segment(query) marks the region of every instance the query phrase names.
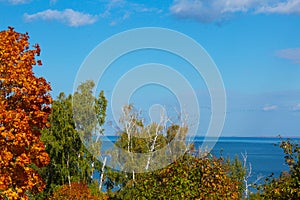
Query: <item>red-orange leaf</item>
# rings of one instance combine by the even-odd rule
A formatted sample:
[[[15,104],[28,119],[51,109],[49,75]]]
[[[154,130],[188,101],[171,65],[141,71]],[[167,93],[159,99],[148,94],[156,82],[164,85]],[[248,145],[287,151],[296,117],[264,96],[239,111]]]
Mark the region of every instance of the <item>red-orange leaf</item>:
[[[30,46],[28,41],[29,37],[27,33],[23,34],[15,32],[13,28],[9,26],[8,30],[0,31],[0,199],[28,199],[27,194],[41,191],[45,185],[37,172],[32,166],[42,167],[49,163],[49,157],[45,150],[44,144],[40,142],[40,130],[49,125],[48,118],[51,110],[49,105],[52,101],[49,92],[51,88],[44,78],[35,77],[31,67],[36,64],[43,65],[40,60],[35,61],[35,57],[39,55],[41,50],[38,44],[34,45],[34,49],[30,50]]]

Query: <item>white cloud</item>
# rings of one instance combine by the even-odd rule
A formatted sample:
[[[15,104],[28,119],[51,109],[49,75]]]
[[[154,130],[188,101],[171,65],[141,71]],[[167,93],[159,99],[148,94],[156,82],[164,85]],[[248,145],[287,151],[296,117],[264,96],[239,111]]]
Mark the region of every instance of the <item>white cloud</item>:
[[[276,55],[281,58],[287,59],[293,61],[295,63],[300,64],[300,48],[290,48],[286,49],[283,49],[276,52]]]
[[[253,14],[266,13],[293,14],[300,14],[300,0],[243,0],[216,0],[212,1],[202,0],[175,0],[170,8],[171,13],[176,16],[182,18],[190,18],[204,23],[208,23],[221,21],[240,13],[249,13]]]
[[[154,7],[148,7],[143,4],[138,3],[134,3],[126,0],[109,0],[106,5],[105,8],[104,12],[100,15],[102,18],[107,18],[111,19],[110,25],[113,26],[118,24],[129,18],[133,15],[137,13],[159,13],[163,12],[159,9]],[[118,16],[120,17],[115,17]]]
[[[25,21],[28,22],[36,20],[46,20],[59,21],[70,26],[76,27],[94,23],[100,19],[100,18],[104,18],[110,20],[110,25],[113,26],[123,22],[128,19],[132,16],[136,14],[149,13],[154,13],[158,14],[162,12],[162,10],[158,8],[154,7],[150,7],[144,4],[139,3],[135,3],[131,1],[125,0],[100,0],[103,5],[104,10],[99,14],[93,15],[72,10],[73,9],[66,9],[62,11],[50,9],[39,12],[32,14],[25,13],[24,16]],[[0,2],[7,2],[11,4],[22,4],[31,2],[34,0],[0,0]],[[49,0],[51,7],[58,2],[58,0]]]
[[[33,0],[0,0],[0,2],[7,2],[14,5],[23,4],[25,4],[30,2]],[[50,4],[52,4],[52,5],[56,3],[58,0],[50,0]]]
[[[7,2],[14,5],[23,4],[25,4],[31,2],[31,0],[0,0],[0,2]]]
[[[280,2],[274,5],[270,5],[264,6],[258,9],[257,12],[260,13],[269,13],[286,14],[295,14],[300,15],[300,0],[288,0],[286,1]]]
[[[48,9],[44,11],[33,14],[24,14],[24,17],[25,21],[29,22],[35,20],[54,20],[59,21],[68,25],[68,26],[77,27],[81,26],[95,23],[98,19],[98,16],[96,16],[88,14],[75,11],[71,9],[66,9],[62,11]]]
[[[172,14],[173,14],[178,17],[187,18],[192,18],[202,22],[211,22],[216,20],[217,19],[222,17],[222,13],[220,13],[220,9],[216,7],[210,6],[212,7],[205,6],[203,2],[201,1],[197,1],[189,2],[191,1],[180,0],[182,1],[177,1],[170,9]]]
[[[265,111],[273,111],[278,109],[278,106],[276,105],[267,105],[263,107],[262,110]]]

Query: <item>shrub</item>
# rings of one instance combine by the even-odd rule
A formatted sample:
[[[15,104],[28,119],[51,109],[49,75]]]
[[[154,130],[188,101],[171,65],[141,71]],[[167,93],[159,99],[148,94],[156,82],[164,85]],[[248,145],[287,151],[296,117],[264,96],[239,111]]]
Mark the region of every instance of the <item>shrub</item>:
[[[49,199],[52,200],[88,200],[86,199],[93,200],[106,199],[108,198],[103,195],[103,196],[100,194],[93,194],[87,184],[75,182],[72,182],[70,186],[67,184],[64,185],[59,187],[58,189],[54,191],[53,196]]]
[[[230,168],[223,158],[207,157],[203,158],[199,158],[189,155],[185,155],[185,156],[163,169],[150,173],[138,175],[135,181],[129,181],[122,191],[121,190],[117,196],[121,199],[241,199],[242,195],[239,188],[243,185],[237,179],[230,176],[229,173]]]

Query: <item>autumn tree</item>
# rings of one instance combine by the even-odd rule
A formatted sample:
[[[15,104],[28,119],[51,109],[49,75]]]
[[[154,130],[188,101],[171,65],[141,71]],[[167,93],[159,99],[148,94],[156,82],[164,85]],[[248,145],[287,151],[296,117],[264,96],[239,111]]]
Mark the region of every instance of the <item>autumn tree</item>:
[[[104,200],[108,199],[108,196],[105,195],[98,192],[98,190],[94,195],[93,192],[88,186],[86,183],[78,182],[73,182],[71,183],[72,187],[68,187],[70,186],[68,184],[64,185],[61,186],[56,189],[53,194],[49,199],[50,200]]]
[[[36,44],[30,50],[29,38],[28,34],[23,34],[16,32],[10,26],[9,29],[4,31],[0,32],[0,198],[17,199],[28,199],[27,193],[37,193],[43,190],[45,185],[40,175],[38,174],[37,169],[46,165],[49,161],[49,157],[45,150],[44,144],[40,141],[41,131],[47,124],[48,116],[51,110],[49,106],[52,100],[49,92],[51,89],[49,84],[44,78],[35,76],[32,69],[35,64],[41,65],[41,61],[35,58],[40,55],[40,47]]]
[[[242,185],[243,184],[234,177],[230,175],[230,165],[222,158],[217,158],[208,154],[207,156],[198,158],[198,157],[186,154],[184,156],[162,169],[142,174],[137,177],[134,185],[130,184],[126,184],[116,195],[116,199],[212,199],[210,200],[219,199],[241,199],[243,193],[239,190]]]

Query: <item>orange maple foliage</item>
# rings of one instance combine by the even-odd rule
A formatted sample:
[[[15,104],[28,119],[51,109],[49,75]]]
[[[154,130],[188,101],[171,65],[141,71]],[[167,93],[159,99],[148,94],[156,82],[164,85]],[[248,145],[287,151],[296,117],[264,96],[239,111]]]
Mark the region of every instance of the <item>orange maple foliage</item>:
[[[49,93],[51,88],[48,82],[43,78],[39,78],[34,75],[32,68],[36,64],[41,65],[41,61],[36,61],[35,57],[40,55],[40,46],[35,44],[33,49],[29,49],[28,34],[23,34],[15,32],[13,28],[9,27],[9,29],[0,32],[0,199],[8,198],[9,199],[28,199],[27,193],[36,193],[42,191],[45,185],[41,177],[35,169],[42,167],[49,163],[49,157],[45,150],[44,144],[40,141],[41,129],[48,125],[48,116],[51,110],[50,106],[52,99]]]
[[[60,186],[55,192],[54,190],[53,196],[48,199],[51,200],[107,200],[108,198],[108,196],[104,194],[100,195],[99,193],[97,197],[97,195],[92,193],[90,189],[87,184],[80,182],[72,182],[71,185],[65,185],[67,184]]]

